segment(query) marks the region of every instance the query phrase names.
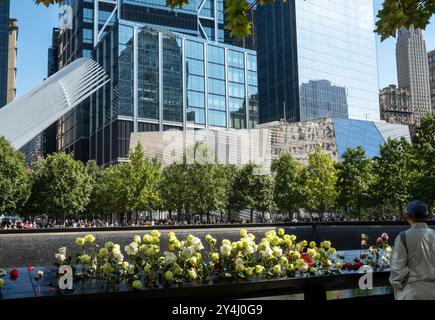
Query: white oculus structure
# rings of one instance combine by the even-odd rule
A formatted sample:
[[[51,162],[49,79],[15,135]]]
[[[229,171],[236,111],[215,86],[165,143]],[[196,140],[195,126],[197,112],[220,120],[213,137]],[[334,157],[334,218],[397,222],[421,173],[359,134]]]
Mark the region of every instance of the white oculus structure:
[[[4,107],[0,109],[0,136],[4,136],[17,150],[21,148],[66,113],[71,110],[93,94],[95,92],[111,80],[100,65],[94,61],[86,58],[80,58],[45,80],[40,84],[28,93],[16,99]]]

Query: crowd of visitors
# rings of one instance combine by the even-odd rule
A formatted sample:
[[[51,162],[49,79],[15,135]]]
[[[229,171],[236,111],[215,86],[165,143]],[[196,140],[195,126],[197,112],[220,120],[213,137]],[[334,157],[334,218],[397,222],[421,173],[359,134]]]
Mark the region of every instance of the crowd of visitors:
[[[190,219],[176,219],[172,218],[160,219],[134,219],[128,222],[110,221],[99,219],[68,219],[64,221],[53,219],[43,219],[39,218],[32,220],[23,220],[17,217],[11,218],[0,218],[0,229],[45,229],[68,228],[103,228],[126,227],[173,226],[219,225],[238,224],[249,224],[251,219],[241,218],[229,220],[218,216],[210,216],[208,222],[205,216],[202,220],[197,216]],[[266,224],[275,223],[298,223],[339,222],[358,222],[358,218],[347,218],[342,215],[323,217],[317,215],[295,218],[289,218],[285,216],[278,215],[274,215],[273,218],[260,216],[255,218],[254,223]],[[397,221],[396,216],[389,216],[382,219],[372,219],[367,221],[373,222],[388,221]]]

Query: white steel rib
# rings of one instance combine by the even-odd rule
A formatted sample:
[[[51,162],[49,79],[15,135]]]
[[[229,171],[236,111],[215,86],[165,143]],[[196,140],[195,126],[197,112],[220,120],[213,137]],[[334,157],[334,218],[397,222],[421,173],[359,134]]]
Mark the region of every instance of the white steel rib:
[[[0,136],[4,136],[18,150],[40,133],[46,129],[57,120],[82,102],[103,86],[110,81],[102,67],[94,61],[86,58],[82,58],[75,61],[44,81],[29,92],[0,109]]]

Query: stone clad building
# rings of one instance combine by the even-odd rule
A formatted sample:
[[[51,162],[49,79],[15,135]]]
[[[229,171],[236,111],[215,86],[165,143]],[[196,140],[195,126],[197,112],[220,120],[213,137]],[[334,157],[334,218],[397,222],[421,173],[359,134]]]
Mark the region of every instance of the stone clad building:
[[[415,121],[414,117],[413,108],[411,102],[411,96],[409,90],[405,89],[399,88],[395,85],[391,85],[381,90],[379,95],[381,110],[381,119],[386,121],[389,123],[402,124],[411,126],[415,126]]]

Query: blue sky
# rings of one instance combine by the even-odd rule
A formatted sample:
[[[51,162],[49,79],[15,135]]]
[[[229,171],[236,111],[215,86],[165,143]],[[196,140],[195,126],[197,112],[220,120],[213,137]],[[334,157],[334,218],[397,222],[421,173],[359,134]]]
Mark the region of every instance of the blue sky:
[[[20,27],[18,56],[17,95],[21,95],[29,91],[42,80],[46,77],[47,71],[47,51],[51,43],[51,33],[53,27],[57,26],[57,6],[47,8],[41,5],[36,6],[33,0],[11,0],[11,17],[17,18]],[[395,60],[395,39],[390,39],[380,43],[378,40],[378,59],[380,87],[384,87],[391,83],[397,83]],[[425,32],[425,38],[428,50],[435,50],[435,18],[432,18],[431,24]],[[375,7],[379,9],[383,0],[375,0]]]

